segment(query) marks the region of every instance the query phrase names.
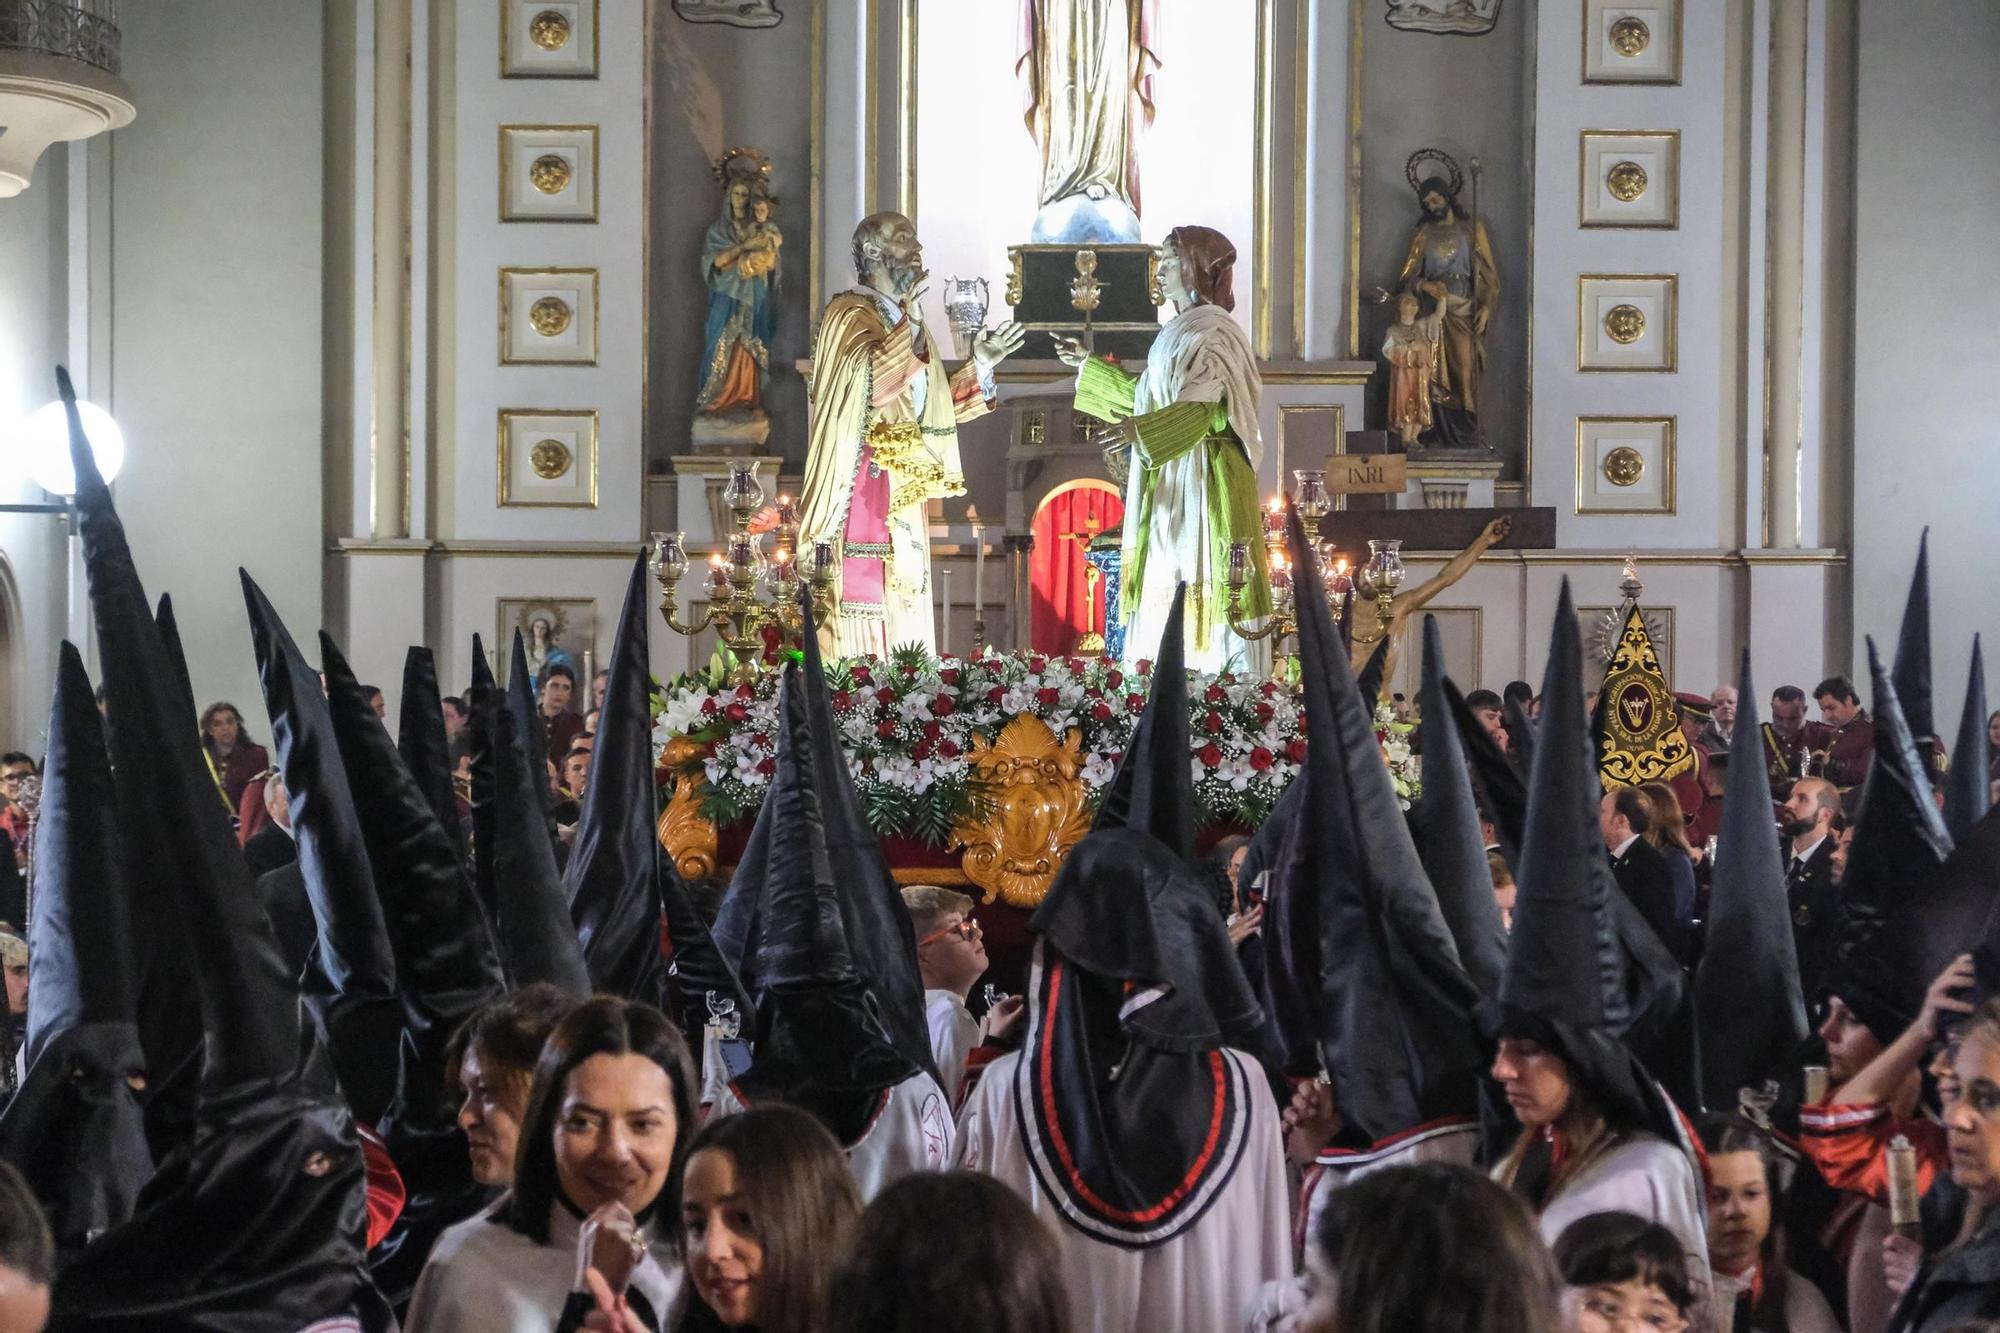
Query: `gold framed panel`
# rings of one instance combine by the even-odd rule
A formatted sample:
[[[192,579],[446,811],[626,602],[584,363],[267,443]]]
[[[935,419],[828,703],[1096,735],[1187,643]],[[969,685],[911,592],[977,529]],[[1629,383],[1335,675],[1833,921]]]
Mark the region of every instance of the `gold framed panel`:
[[[1640,3],[1615,3],[1611,0],[1582,0],[1582,47],[1581,80],[1584,84],[1622,84],[1679,85],[1682,78],[1683,0],[1646,0]]]
[[[598,75],[600,50],[598,14],[599,0],[500,0],[500,77],[512,79],[551,78],[595,79]]]
[[[1680,198],[1680,131],[1590,130],[1580,131],[1578,223],[1579,228],[1678,229]]]
[[[1581,372],[1642,373],[1674,373],[1677,369],[1677,275],[1668,274],[1585,273],[1578,277],[1577,369]]]
[[[498,507],[596,508],[598,503],[598,412],[594,409],[544,408],[501,408],[498,413],[496,472]]]
[[[557,268],[503,268],[498,271],[500,364],[592,366],[598,363],[599,335],[599,270],[591,267]]]
[[[599,129],[598,125],[506,124],[499,127],[499,220],[504,223],[529,221],[597,223],[599,216]],[[544,162],[552,157],[565,165],[568,173],[559,180],[542,170]]]
[[[1426,613],[1437,618],[1445,652],[1446,675],[1469,690],[1479,688],[1483,670],[1483,607],[1433,606],[1426,608]],[[1405,698],[1414,701],[1420,687],[1423,656],[1421,652],[1399,653],[1395,676],[1390,683],[1392,691],[1404,694]],[[1464,670],[1465,651],[1454,651],[1461,643],[1469,646],[1470,670]]]
[[[1673,416],[1590,416],[1576,418],[1575,509],[1576,515],[1673,515],[1676,511],[1677,418]]]

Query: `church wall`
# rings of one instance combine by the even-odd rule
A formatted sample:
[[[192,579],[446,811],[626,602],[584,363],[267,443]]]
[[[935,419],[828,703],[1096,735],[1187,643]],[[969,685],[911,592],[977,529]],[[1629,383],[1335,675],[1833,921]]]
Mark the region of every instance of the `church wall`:
[[[1387,25],[1380,0],[1352,0],[1365,7],[1363,41],[1361,357],[1374,361],[1394,310],[1368,302],[1370,288],[1393,288],[1421,210],[1404,174],[1406,159],[1420,147],[1435,147],[1451,154],[1469,175],[1459,202],[1471,209],[1470,158],[1477,156],[1483,167],[1477,208],[1486,221],[1502,283],[1501,302],[1489,334],[1483,390],[1489,410],[1481,414],[1489,443],[1507,463],[1504,479],[1520,479],[1526,467],[1529,310],[1528,256],[1532,189],[1528,117],[1534,82],[1535,9],[1530,4],[1503,3],[1494,31],[1478,38],[1405,32]],[[1386,385],[1378,382],[1370,396],[1371,425],[1380,416]]]
[[[321,623],[322,14],[320,6],[243,0],[181,0],[172,6],[130,5],[121,12],[127,78],[139,96],[139,118],[113,136],[110,157],[111,296],[97,313],[111,322],[110,361],[95,378],[128,438],[129,454],[117,497],[149,593],[173,592],[197,700],[231,699],[243,709],[258,739],[268,741],[235,569],[248,566],[302,640]]]
[[[58,147],[44,155],[28,191],[0,202],[0,335],[0,422],[8,426],[55,396],[53,365],[68,358],[66,150]],[[58,516],[39,514],[0,514],[0,613],[8,622],[0,626],[0,746],[43,753],[57,643],[65,634],[67,527]],[[41,503],[45,498],[39,487],[7,467],[0,469],[0,503]]]
[[[1934,657],[1940,725],[1955,727],[1972,634],[1984,630],[1990,650],[2000,626],[1993,576],[1994,483],[2000,469],[1991,387],[2000,358],[2000,325],[1983,312],[2000,279],[2000,91],[1991,74],[2000,47],[2000,9],[1987,0],[1929,0],[1924,4],[1861,0],[1858,32],[1858,104],[1853,486],[1854,661],[1865,672],[1865,634],[1891,655],[1920,527],[1931,525]]]

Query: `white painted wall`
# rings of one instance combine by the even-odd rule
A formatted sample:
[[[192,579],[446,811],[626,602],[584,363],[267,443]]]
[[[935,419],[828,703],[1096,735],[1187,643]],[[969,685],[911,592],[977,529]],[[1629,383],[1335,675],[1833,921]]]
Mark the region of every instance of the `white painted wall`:
[[[2000,358],[2000,327],[1982,310],[2000,283],[2000,92],[1990,73],[2000,49],[2000,7],[1987,0],[1861,0],[1859,23],[1854,488],[1854,648],[1856,667],[1865,667],[1864,634],[1891,654],[1919,529],[1931,524],[1934,646],[1939,723],[1954,728],[1972,632],[1984,631],[1989,653],[2000,646],[2000,599],[1994,589],[1994,493],[2000,477],[2000,416],[1993,407],[1992,384]]]

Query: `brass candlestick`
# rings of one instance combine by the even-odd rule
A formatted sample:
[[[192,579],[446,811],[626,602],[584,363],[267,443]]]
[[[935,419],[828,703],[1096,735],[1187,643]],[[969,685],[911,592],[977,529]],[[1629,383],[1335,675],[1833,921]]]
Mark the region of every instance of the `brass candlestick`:
[[[681,532],[654,534],[655,576],[663,591],[660,611],[670,630],[691,637],[713,627],[733,657],[732,682],[740,684],[754,680],[764,645],[764,630],[776,628],[781,646],[802,647],[804,620],[800,605],[800,576],[796,509],[790,497],[780,496],[768,528],[762,524],[763,491],[752,463],[734,462],[722,497],[731,514],[732,528],[722,551],[710,557],[709,605],[693,625],[682,624],[678,615],[678,587],[690,564]],[[803,574],[812,597],[815,618],[824,623],[833,605],[836,563],[831,542],[819,541],[806,560]],[[766,531],[773,537],[768,556],[759,541]]]
[[[1242,599],[1250,580],[1249,544],[1244,542],[1231,543],[1227,575],[1228,621],[1232,630],[1247,641],[1273,640],[1274,674],[1282,676],[1289,673],[1288,655],[1282,651],[1286,641],[1296,637],[1297,621],[1293,573],[1287,549],[1282,501],[1275,500],[1262,513],[1273,601],[1272,613],[1255,625],[1243,615]],[[1322,469],[1295,469],[1296,507],[1307,539],[1306,545],[1320,569],[1329,605],[1337,622],[1341,617],[1345,595],[1351,586],[1346,561],[1337,556],[1329,543],[1319,541],[1317,524],[1332,508]]]

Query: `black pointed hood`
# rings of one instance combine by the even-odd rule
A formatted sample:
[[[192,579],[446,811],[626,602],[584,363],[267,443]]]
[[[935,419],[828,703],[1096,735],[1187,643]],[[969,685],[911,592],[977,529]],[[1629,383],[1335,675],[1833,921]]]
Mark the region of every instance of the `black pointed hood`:
[[[1872,638],[1867,643],[1873,690],[1874,752],[1857,814],[1842,889],[1842,918],[1826,985],[1884,1044],[1894,1041],[1915,1017],[1930,976],[1921,976],[1911,940],[1901,925],[1914,886],[1931,881],[1953,850],[1953,841],[1932,801],[1919,748],[1905,719],[1894,680],[1883,668]]]
[[[581,997],[593,993],[588,972],[574,929],[546,824],[546,767],[531,756],[537,732],[533,715],[498,697],[475,637],[474,694],[474,825],[481,898],[491,894],[495,938],[511,988],[543,980]],[[525,664],[518,659],[512,671],[525,689]]]
[[[1438,1119],[1473,1115],[1484,1056],[1473,1019],[1481,996],[1466,976],[1381,757],[1372,714],[1337,643],[1337,634],[1303,529],[1295,513],[1290,518],[1304,707],[1308,731],[1304,800],[1293,837],[1278,864],[1275,894],[1286,900],[1285,925],[1294,932],[1309,925],[1318,933],[1318,975],[1292,975],[1292,986],[1313,1005],[1321,1063],[1333,1080],[1336,1100],[1346,1121],[1377,1141]],[[1287,961],[1300,955],[1295,947],[1279,950]]]
[[[692,898],[688,886],[666,857],[660,860],[660,892],[668,939],[668,962],[671,981],[669,1013],[673,1014],[694,1051],[702,1051],[705,1025],[726,999],[747,1028],[754,1010],[751,994]]]
[[[1527,767],[1518,767],[1496,743],[1479,718],[1469,709],[1458,686],[1447,677],[1440,684],[1446,704],[1445,720],[1456,731],[1484,809],[1493,825],[1502,856],[1517,874],[1528,809]]]
[[[548,764],[546,721],[542,718],[535,694],[532,675],[528,667],[523,636],[517,628],[512,639],[508,682],[502,704],[518,746],[522,749],[528,770],[537,777],[534,788],[542,818],[544,831],[553,851],[558,835],[553,801],[547,776]]]
[[[61,644],[36,837],[34,913],[30,930],[32,992],[25,1046],[26,1078],[0,1118],[0,1156],[21,1170],[46,1211],[59,1247],[68,1254],[91,1236],[127,1221],[153,1166],[139,1094],[146,1069],[138,1035],[127,891],[118,855],[118,813],[109,761],[91,686],[75,647]]]
[[[331,1313],[358,1312],[370,1330],[389,1327],[388,1313],[366,1274],[362,1252],[366,1213],[364,1168],[351,1114],[334,1090],[330,1073],[303,1054],[295,989],[207,774],[196,737],[175,714],[170,667],[139,586],[124,532],[82,432],[67,376],[59,377],[69,416],[85,555],[107,674],[115,767],[139,770],[119,773],[121,814],[131,820],[124,782],[144,778],[137,798],[152,802],[145,897],[166,897],[164,917],[198,923],[170,963],[193,982],[205,1031],[199,1099],[190,1134],[149,1180],[132,1219],[85,1247],[58,1276],[52,1324],[107,1330],[228,1327],[236,1333],[290,1333]]]
[[[403,764],[425,797],[460,860],[465,856],[464,834],[458,807],[434,655],[428,647],[412,646],[406,651],[399,705],[397,748]]]
[[[1380,699],[1387,667],[1390,646],[1394,639],[1385,634],[1371,651],[1356,678],[1357,688],[1364,703],[1372,715]]]
[[[162,593],[158,599],[155,622],[173,674],[176,696],[190,724],[198,725],[199,716],[170,593]]]
[[[661,949],[660,847],[655,824],[656,795],[651,734],[647,567],[643,551],[634,561],[608,666],[608,679],[581,812],[564,875],[571,913],[595,989],[666,1009],[666,966]]]
[[[1918,745],[1918,753],[1928,759],[1932,751],[1931,740],[1937,733],[1934,718],[1929,574],[1928,569],[1928,526],[1920,537],[1920,548],[1902,616],[1892,670],[1892,679],[1908,730]],[[1927,777],[1931,769],[1928,762],[1919,772]]]
[[[1517,873],[1517,903],[1500,993],[1500,1033],[1533,1038],[1560,1051],[1576,1079],[1608,1113],[1629,1123],[1645,1123],[1671,1139],[1672,1126],[1644,1069],[1619,1038],[1635,1024],[1634,981],[1628,977],[1637,949],[1665,950],[1632,908],[1615,886],[1598,823],[1600,794],[1595,751],[1584,708],[1579,627],[1567,579],[1561,587],[1542,692],[1543,716],[1530,783],[1530,799]],[[1678,968],[1668,958],[1656,990],[1639,997],[1654,1004],[1666,999],[1659,991],[1671,989],[1671,1011],[1679,1008]]]
[[[1990,780],[1993,754],[1988,727],[1988,711],[1980,636],[1975,633],[1965,699],[1945,787],[1945,822],[1954,839],[1964,838],[1991,806]]]
[[[1148,832],[1192,862],[1196,815],[1190,760],[1189,707],[1184,643],[1185,585],[1178,587],[1153,666],[1150,695],[1114,776],[1101,799],[1093,829],[1135,827]]]
[[[1451,724],[1441,638],[1435,616],[1424,617],[1422,677],[1419,694],[1419,717],[1423,719],[1423,783],[1411,814],[1416,845],[1465,972],[1483,998],[1497,997],[1506,951],[1506,934],[1495,899],[1492,874],[1481,832],[1468,766],[1456,727]]]
[[[1531,770],[1536,736],[1535,724],[1522,701],[1510,698],[1503,702],[1503,723],[1508,734],[1511,747],[1510,760],[1519,771],[1525,773]]]
[[[781,1099],[811,1110],[845,1146],[860,1140],[888,1089],[916,1075],[923,1066],[898,1048],[870,982],[851,951],[829,846],[827,809],[821,800],[813,734],[817,721],[806,699],[798,665],[788,663],[782,683],[776,770],[765,799],[770,825],[757,960],[762,993],[758,1007],[754,1058],[740,1085],[749,1101]]]
[[[1739,1089],[1759,1087],[1774,1071],[1789,1068],[1809,1031],[1788,904],[1782,855],[1772,832],[1771,805],[1761,779],[1730,783],[1725,796],[1708,916],[1707,945],[1696,974],[1695,990],[1703,1097],[1708,1108],[1725,1110],[1737,1107]],[[1738,685],[1739,715],[1731,746],[1730,771],[1750,775],[1761,772],[1763,735],[1747,649],[1742,654]]]
[[[288,800],[301,871],[319,932],[303,989],[351,1106],[365,1123],[377,1123],[393,1091],[396,1056],[402,1025],[395,966],[370,862],[318,673],[306,661],[268,599],[247,572],[239,571],[263,693]]]

